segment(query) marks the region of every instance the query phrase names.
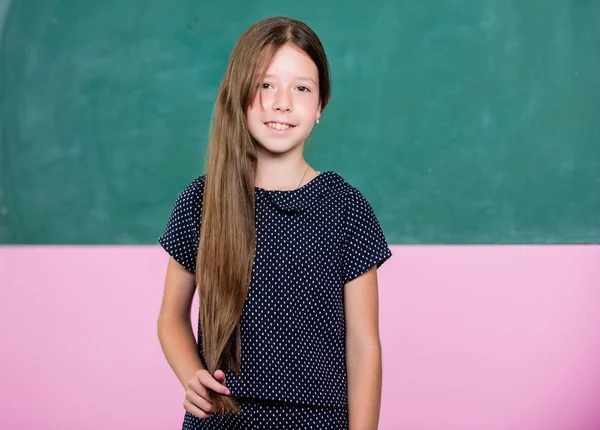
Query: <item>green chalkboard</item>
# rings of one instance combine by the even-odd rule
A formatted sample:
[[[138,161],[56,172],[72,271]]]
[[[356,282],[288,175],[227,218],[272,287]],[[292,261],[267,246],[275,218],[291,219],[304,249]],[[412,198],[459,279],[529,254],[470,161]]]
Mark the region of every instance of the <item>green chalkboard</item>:
[[[178,191],[202,171],[212,105],[231,49],[241,32],[259,18],[283,14],[304,20],[318,32],[330,57],[334,96],[307,148],[307,159],[317,170],[335,170],[363,192],[374,207],[391,244],[564,243],[599,243],[600,235],[600,2],[589,0],[464,0],[342,2],[334,5],[315,0],[289,3],[271,0],[219,2],[136,0],[83,1],[79,0],[13,0],[3,25],[0,54],[0,244],[153,244],[163,228]]]

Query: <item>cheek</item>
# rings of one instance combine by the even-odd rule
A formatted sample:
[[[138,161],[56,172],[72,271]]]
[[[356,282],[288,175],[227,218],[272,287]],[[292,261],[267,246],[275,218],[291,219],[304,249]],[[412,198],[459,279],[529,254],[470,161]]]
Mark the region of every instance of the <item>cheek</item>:
[[[246,114],[248,121],[260,121],[264,115],[265,111],[267,111],[268,101],[267,97],[263,93],[262,97],[258,95],[255,98],[253,102],[248,109]]]
[[[249,123],[253,123],[261,119],[262,112],[259,101],[255,99],[255,101],[248,109],[246,113],[246,118]]]
[[[306,120],[313,121],[317,118],[318,113],[319,109],[319,103],[312,100],[307,100],[298,106],[302,109],[302,115]]]

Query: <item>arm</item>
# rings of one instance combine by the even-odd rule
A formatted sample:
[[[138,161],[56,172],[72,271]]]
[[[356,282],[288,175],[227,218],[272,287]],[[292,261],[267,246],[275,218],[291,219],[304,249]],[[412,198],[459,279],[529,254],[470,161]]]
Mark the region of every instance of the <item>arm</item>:
[[[183,387],[187,389],[187,383],[195,375],[198,370],[204,369],[197,352],[197,345],[190,319],[190,312],[196,284],[195,276],[172,258],[170,257],[167,269],[162,303],[157,325],[160,344],[167,360]]]
[[[376,268],[372,267],[369,271],[347,283],[345,287],[346,348],[346,358],[348,381],[349,425],[350,430],[376,430],[378,426],[381,397],[382,375],[381,352],[378,324],[378,289]]]
[[[225,385],[225,374],[219,369],[213,376],[204,368],[199,357],[190,319],[190,312],[196,283],[194,274],[175,261],[171,257],[167,269],[163,299],[158,321],[158,334],[161,346],[167,360],[183,387],[186,393],[184,404],[185,410],[200,418],[206,418],[215,412],[215,407],[211,399],[210,390],[227,395],[231,394]]]

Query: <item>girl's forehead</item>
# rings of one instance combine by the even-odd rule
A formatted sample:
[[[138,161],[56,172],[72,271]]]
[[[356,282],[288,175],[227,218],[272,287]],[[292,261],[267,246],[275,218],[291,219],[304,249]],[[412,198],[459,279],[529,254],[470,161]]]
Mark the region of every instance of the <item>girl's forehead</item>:
[[[287,73],[292,72],[304,75],[308,73],[312,75],[318,76],[318,71],[317,67],[311,58],[303,51],[299,48],[289,45],[285,45],[277,51],[271,60],[266,70],[266,75],[276,75],[280,73]]]

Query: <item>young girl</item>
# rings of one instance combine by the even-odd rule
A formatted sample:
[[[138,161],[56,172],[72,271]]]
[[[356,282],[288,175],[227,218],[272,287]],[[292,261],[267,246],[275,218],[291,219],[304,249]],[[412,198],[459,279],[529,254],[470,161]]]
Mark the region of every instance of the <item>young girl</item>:
[[[377,268],[392,255],[372,209],[361,193],[333,171],[317,172],[303,158],[304,143],[330,99],[329,67],[322,45],[313,31],[302,22],[282,17],[262,20],[248,29],[234,46],[216,101],[206,172],[181,191],[159,242],[170,255],[158,325],[159,338],[166,358],[185,390],[183,429],[377,429],[381,394],[381,353],[378,330]],[[190,324],[190,308],[196,287],[199,292],[198,344]]]

